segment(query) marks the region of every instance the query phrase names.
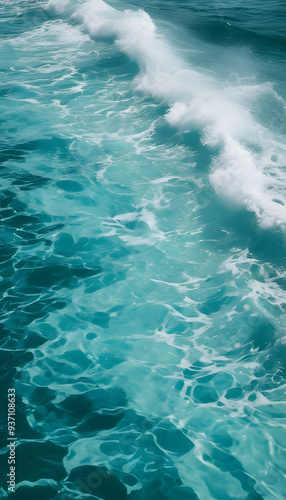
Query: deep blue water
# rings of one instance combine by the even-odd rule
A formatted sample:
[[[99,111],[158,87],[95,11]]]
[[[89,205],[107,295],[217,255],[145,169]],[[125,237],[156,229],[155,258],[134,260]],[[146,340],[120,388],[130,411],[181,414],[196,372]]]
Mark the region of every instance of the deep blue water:
[[[2,414],[1,495],[7,497],[8,450],[7,445],[7,388],[16,390],[16,491],[8,493],[12,500],[86,499],[125,500],[283,500],[286,496],[285,374],[286,370],[285,304],[286,300],[285,231],[286,227],[285,112],[286,1],[158,0],[139,1],[3,0],[0,6],[1,63],[1,188],[0,197],[1,381],[0,391]]]

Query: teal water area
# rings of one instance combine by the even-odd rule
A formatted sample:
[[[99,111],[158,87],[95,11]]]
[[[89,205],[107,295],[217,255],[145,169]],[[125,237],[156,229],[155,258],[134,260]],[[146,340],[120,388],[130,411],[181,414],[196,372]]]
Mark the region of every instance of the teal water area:
[[[227,2],[134,2],[17,1],[0,5],[1,63],[1,186],[0,199],[1,379],[0,394],[2,410],[1,495],[12,500],[86,499],[127,500],[283,500],[286,496],[285,465],[285,381],[286,369],[285,316],[286,292],[285,243],[285,111],[283,74],[285,61],[285,11],[281,2],[265,2],[264,9],[240,0],[232,10]],[[16,492],[8,492],[7,388],[16,389]]]

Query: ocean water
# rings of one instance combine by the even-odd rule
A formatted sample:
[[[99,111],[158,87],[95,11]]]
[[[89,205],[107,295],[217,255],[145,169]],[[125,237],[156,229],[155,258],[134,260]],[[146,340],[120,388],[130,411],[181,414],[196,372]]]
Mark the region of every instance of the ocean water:
[[[286,9],[284,0],[253,1],[237,0],[106,0],[2,0],[0,7],[1,79],[1,212],[0,280],[1,295],[1,405],[2,411],[1,496],[13,500],[86,499],[127,500],[282,500],[286,498],[285,405],[286,346],[285,327],[286,283],[285,249],[286,209],[285,81]],[[16,491],[8,490],[7,395],[9,387],[16,390]]]

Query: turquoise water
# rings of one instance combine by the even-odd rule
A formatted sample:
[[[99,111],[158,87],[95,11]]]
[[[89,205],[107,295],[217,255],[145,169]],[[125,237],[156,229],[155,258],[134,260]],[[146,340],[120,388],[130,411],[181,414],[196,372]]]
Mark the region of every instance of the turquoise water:
[[[244,1],[163,0],[132,1],[4,0],[1,5],[1,255],[1,397],[4,430],[0,460],[3,499],[7,496],[7,388],[16,389],[16,491],[8,494],[14,500],[85,499],[129,500],[273,500],[286,498],[285,463],[285,377],[286,373],[285,312],[286,296],[285,237],[286,216],[285,127],[285,5],[282,0],[251,3]]]

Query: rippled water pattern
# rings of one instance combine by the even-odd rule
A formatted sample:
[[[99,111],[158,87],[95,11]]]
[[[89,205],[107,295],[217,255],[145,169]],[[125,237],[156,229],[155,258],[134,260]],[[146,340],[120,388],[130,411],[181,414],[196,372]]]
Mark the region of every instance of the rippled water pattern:
[[[113,2],[56,0],[44,1],[3,0],[0,7],[1,61],[1,243],[0,250],[1,294],[1,396],[3,433],[1,454],[2,496],[7,497],[7,388],[16,387],[17,487],[10,500],[88,499],[127,500],[283,500],[286,496],[285,465],[285,306],[286,302],[285,235],[285,35],[285,3],[277,1],[261,3],[191,0]]]

